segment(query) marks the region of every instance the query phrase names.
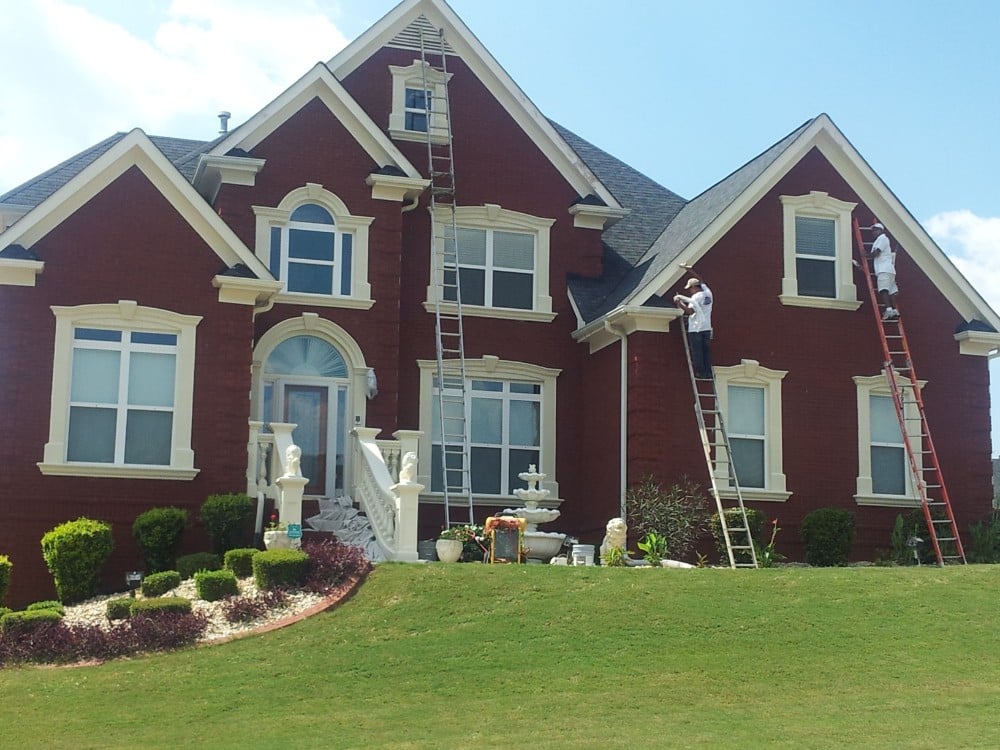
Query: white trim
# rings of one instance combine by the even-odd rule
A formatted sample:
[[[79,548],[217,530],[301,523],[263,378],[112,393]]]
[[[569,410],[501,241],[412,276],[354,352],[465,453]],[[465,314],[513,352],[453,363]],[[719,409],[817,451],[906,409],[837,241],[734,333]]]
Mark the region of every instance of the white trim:
[[[389,115],[388,132],[393,139],[426,143],[429,133],[431,142],[440,145],[448,144],[447,123],[444,113],[434,111],[433,101],[442,101],[447,94],[447,86],[453,74],[445,74],[426,63],[426,74],[420,60],[415,60],[407,67],[388,65],[392,80],[392,107]],[[407,89],[416,89],[423,90],[425,75],[432,94],[428,107],[427,130],[422,131],[410,130],[405,127],[405,117],[408,111],[405,105],[405,94]]]
[[[399,202],[407,199],[411,200],[416,198],[429,186],[430,180],[420,179],[375,173],[371,173],[364,182],[372,188],[372,198],[376,200],[385,200]]]
[[[783,304],[836,309],[856,310],[860,305],[854,280],[854,267],[851,262],[852,250],[852,235],[851,214],[857,204],[838,200],[821,191],[812,191],[807,195],[795,196],[779,195],[782,206],[784,275],[782,279],[782,292],[779,298]],[[833,222],[835,235],[835,256],[831,261],[834,265],[835,297],[821,297],[801,295],[798,289],[797,269],[796,218],[801,217],[825,219]]]
[[[920,507],[921,501],[913,482],[912,472],[904,445],[903,450],[903,468],[907,491],[905,495],[874,494],[871,464],[871,440],[870,397],[873,395],[891,398],[891,392],[885,373],[874,376],[855,376],[853,380],[856,386],[858,425],[858,473],[854,498],[857,505],[909,508]],[[918,467],[922,467],[922,457],[917,446],[921,445],[919,414],[915,406],[910,404],[907,412],[910,441],[915,450],[914,457]],[[922,389],[927,381],[918,381],[918,385]]]
[[[609,330],[608,326],[613,326],[628,335],[636,331],[664,333],[669,332],[672,322],[683,318],[683,312],[677,307],[650,307],[630,305],[619,307],[572,333],[572,338],[579,343],[587,343],[592,354],[617,341],[617,335]]]
[[[145,478],[189,479],[197,473],[191,444],[195,358],[196,328],[202,318],[159,309],[140,306],[134,301],[123,300],[115,304],[90,304],[73,307],[53,306],[52,311],[56,319],[50,411],[49,439],[44,448],[43,461],[37,464],[43,474]],[[118,464],[93,464],[66,461],[66,444],[69,426],[69,408],[72,380],[73,331],[77,327],[101,327],[119,330],[140,330],[173,334],[177,336],[175,384],[170,465],[149,467]]]
[[[574,227],[588,229],[603,230],[613,225],[630,213],[631,209],[593,205],[584,203],[578,203],[570,206],[568,211],[574,218]]]
[[[37,277],[44,269],[44,262],[40,261],[23,259],[11,259],[0,257],[0,285],[23,286],[35,287]]]
[[[550,495],[545,505],[552,508],[560,503],[556,461],[556,414],[557,380],[561,370],[528,363],[504,360],[494,355],[485,355],[479,359],[465,359],[466,379],[487,379],[535,383],[540,385],[540,454],[542,462],[540,470],[548,475],[540,484],[540,488],[550,490]],[[427,488],[431,488],[431,471],[433,432],[433,382],[437,372],[437,360],[417,360],[420,372],[419,421],[422,432],[419,444],[419,474],[416,481]],[[512,495],[478,495],[474,497],[475,503],[492,504],[510,503]],[[426,492],[427,498],[442,498],[442,493]]]
[[[960,353],[964,355],[977,356],[985,356],[991,359],[1000,355],[1000,333],[980,331],[967,330],[954,334],[954,338],[959,344]]]
[[[265,165],[265,160],[245,157],[205,154],[200,157],[192,183],[198,191],[210,204],[213,204],[222,184],[229,184],[254,187],[256,176]]]
[[[728,423],[729,419],[728,389],[730,385],[762,388],[764,395],[764,417],[765,421],[764,448],[764,487],[739,487],[744,499],[785,502],[792,493],[786,490],[786,478],[783,472],[783,437],[781,384],[788,371],[772,369],[762,366],[755,360],[743,359],[740,365],[719,367],[714,367],[719,406]],[[730,480],[724,463],[715,469],[721,496],[733,498],[737,497],[735,491],[726,489]]]

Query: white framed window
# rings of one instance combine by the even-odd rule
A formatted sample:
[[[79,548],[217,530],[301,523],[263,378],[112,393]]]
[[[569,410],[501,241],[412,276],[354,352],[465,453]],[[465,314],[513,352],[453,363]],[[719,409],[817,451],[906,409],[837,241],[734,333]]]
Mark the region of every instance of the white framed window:
[[[456,207],[455,212],[458,272],[461,288],[463,314],[545,322],[553,319],[551,296],[548,292],[550,250],[549,231],[554,221],[504,209],[494,203],[477,207]],[[456,297],[454,271],[439,271],[434,264],[434,258],[442,252],[448,257],[456,252],[448,210],[443,208],[432,217],[434,223],[431,278],[443,277],[442,294],[445,307],[454,304]],[[432,283],[427,290],[426,310],[434,310],[437,291]]]
[[[743,360],[740,365],[714,368],[720,409],[723,413],[732,453],[732,459],[742,495],[747,499],[769,501],[785,501],[792,494],[787,491],[783,463],[781,383],[787,372],[764,367],[754,360]],[[731,481],[727,461],[718,461],[716,468],[716,477],[721,487],[726,488]],[[723,494],[735,495],[735,491],[723,489]]]
[[[414,60],[410,66],[388,66],[392,79],[392,107],[389,117],[389,134],[393,139],[411,141],[427,141],[429,129],[432,142],[447,143],[447,124],[438,102],[443,102],[451,74],[446,75],[428,65],[425,71],[420,60]]]
[[[854,378],[857,392],[858,424],[858,469],[856,501],[859,505],[914,507],[921,502],[915,488],[899,421],[885,374],[874,376],[859,376]],[[916,449],[914,457],[919,469],[922,464],[919,448],[921,444],[919,414],[915,406],[908,406],[906,414],[910,444]]]
[[[346,205],[337,196],[318,185],[311,183],[291,192],[274,208],[253,206],[257,221],[255,253],[268,267],[274,277],[286,285],[276,301],[315,305],[369,309],[373,303],[368,278],[368,233],[373,217],[352,216]]]
[[[517,477],[532,464],[548,476],[541,486],[551,491],[550,500],[558,497],[555,460],[555,435],[556,381],[559,371],[530,364],[503,361],[491,355],[478,360],[467,360],[465,417],[470,439],[470,470],[473,494],[478,498],[496,498],[498,502],[508,502],[515,488],[525,488],[525,483]],[[442,443],[440,424],[436,361],[419,361],[421,376],[421,423],[424,434],[420,451],[422,482],[435,494],[443,492],[441,459]]]
[[[138,306],[135,302],[125,301],[114,304],[51,308],[57,318],[49,437],[39,469],[46,474],[148,478],[189,479],[196,475],[191,447],[195,329],[201,318]]]
[[[856,204],[838,200],[823,192],[815,191],[803,196],[780,196],[783,212],[783,246],[784,268],[781,299],[783,304],[790,305],[852,310],[859,306],[852,262],[851,214]]]

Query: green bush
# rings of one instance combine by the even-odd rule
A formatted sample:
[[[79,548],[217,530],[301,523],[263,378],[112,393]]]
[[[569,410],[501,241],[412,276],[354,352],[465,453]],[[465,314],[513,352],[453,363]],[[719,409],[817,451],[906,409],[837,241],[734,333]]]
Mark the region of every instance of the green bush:
[[[55,611],[48,609],[40,609],[38,610],[9,612],[0,617],[0,630],[9,633],[23,633],[34,629],[37,625],[45,623],[58,623],[63,616]]]
[[[0,617],[1,619],[4,615],[13,611],[9,608],[4,606],[0,606]]]
[[[13,565],[6,555],[0,555],[0,603],[4,600],[9,584]]]
[[[183,580],[189,579],[197,572],[203,570],[219,570],[222,566],[220,557],[214,553],[208,552],[201,552],[179,557],[177,560],[177,569]]]
[[[224,568],[231,570],[238,578],[248,578],[253,575],[252,562],[253,555],[259,554],[260,550],[253,548],[235,548],[227,551],[224,556]]]
[[[749,531],[753,541],[760,547],[765,521],[765,515],[756,508],[744,507]],[[728,554],[718,513],[713,513],[710,520],[710,528],[717,550],[722,558],[728,566]],[[738,508],[726,508],[725,512],[728,529],[743,527]],[[733,555],[737,563],[749,563],[752,559],[748,551],[736,550]],[[745,542],[737,535],[736,539],[731,541],[739,546]]]
[[[131,600],[130,611],[132,616],[150,615],[154,616],[161,613],[184,614],[190,614],[192,609],[191,601],[182,597],[159,597],[159,598]]]
[[[62,617],[65,613],[65,608],[61,602],[53,600],[42,600],[28,605],[25,609],[25,611],[29,611],[48,610],[57,612]]]
[[[131,613],[131,605],[135,600],[129,597],[119,597],[107,601],[106,606],[106,616],[109,621],[113,621],[127,619]]]
[[[218,570],[214,571],[201,571],[193,575],[197,594],[199,598],[205,601],[214,602],[229,596],[234,596],[239,594],[236,576],[232,570]]]
[[[236,494],[218,494],[209,496],[201,507],[200,519],[211,542],[213,551],[220,555],[233,548],[246,545],[250,523],[255,511],[255,503],[247,494]]]
[[[704,533],[708,519],[709,497],[696,483],[684,476],[677,483],[665,488],[651,476],[647,476],[627,490],[627,523],[632,534],[641,539],[653,531],[666,539],[666,552],[675,559],[682,559],[690,554],[700,536]]]
[[[261,552],[253,557],[252,564],[255,583],[259,589],[286,588],[300,585],[304,582],[308,572],[309,560],[308,554],[300,550],[284,549],[273,549]]]
[[[142,594],[147,597],[161,597],[169,591],[177,587],[181,581],[181,574],[177,571],[170,570],[151,574],[147,576],[142,580],[141,587]]]
[[[140,514],[133,523],[133,535],[142,553],[147,569],[150,573],[174,569],[176,554],[187,523],[188,511],[174,507],[161,507],[148,510]]]
[[[809,565],[830,567],[846,565],[849,559],[855,532],[855,515],[847,510],[836,508],[821,508],[807,514],[803,521],[801,532],[805,547],[805,560]]]
[[[65,603],[75,603],[86,599],[94,594],[101,567],[110,555],[113,548],[111,524],[86,518],[81,518],[57,526],[45,534],[41,541],[43,557],[53,577],[58,598]]]
[[[1000,562],[1000,510],[993,510],[988,519],[971,525],[969,531],[969,541],[965,549],[967,561],[974,563],[993,563]]]

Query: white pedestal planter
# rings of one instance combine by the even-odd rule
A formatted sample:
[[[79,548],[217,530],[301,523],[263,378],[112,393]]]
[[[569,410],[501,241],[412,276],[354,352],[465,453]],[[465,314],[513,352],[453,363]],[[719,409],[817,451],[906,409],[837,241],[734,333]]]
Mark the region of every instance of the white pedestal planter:
[[[439,560],[443,562],[457,562],[461,557],[464,546],[463,541],[448,539],[437,539],[435,546],[436,551]]]
[[[292,547],[292,541],[289,537],[287,531],[283,530],[265,530],[263,536],[264,545],[268,549],[287,549]]]

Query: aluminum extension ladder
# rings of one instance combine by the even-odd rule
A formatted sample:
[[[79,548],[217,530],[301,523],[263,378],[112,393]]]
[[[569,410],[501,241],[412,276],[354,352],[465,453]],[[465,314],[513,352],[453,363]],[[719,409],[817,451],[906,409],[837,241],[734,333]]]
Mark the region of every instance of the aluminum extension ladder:
[[[757,556],[738,480],[723,416],[719,403],[714,377],[706,378],[697,378],[693,368],[691,350],[685,325],[682,321],[681,329],[688,370],[694,396],[694,408],[711,485],[711,493],[714,498],[731,568],[758,568]],[[726,482],[726,487],[720,487],[720,482]]]
[[[913,364],[902,318],[898,316],[889,320],[883,320],[884,308],[880,305],[874,277],[869,262],[871,242],[864,243],[857,218],[853,222],[854,241],[865,277],[884,357],[883,367],[888,383],[909,465],[913,486],[919,497],[937,561],[942,566],[948,563],[965,564],[966,558],[942,473],[927,421],[919,383]]]
[[[454,159],[448,81],[446,45],[443,29],[432,33],[422,30],[420,34],[421,67],[427,141],[428,171],[432,220],[432,254],[434,259],[435,321],[437,369],[436,382],[441,446],[440,465],[446,527],[474,523],[474,515],[471,480],[468,403],[459,261],[458,233],[455,214],[456,200]]]

